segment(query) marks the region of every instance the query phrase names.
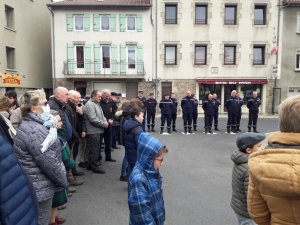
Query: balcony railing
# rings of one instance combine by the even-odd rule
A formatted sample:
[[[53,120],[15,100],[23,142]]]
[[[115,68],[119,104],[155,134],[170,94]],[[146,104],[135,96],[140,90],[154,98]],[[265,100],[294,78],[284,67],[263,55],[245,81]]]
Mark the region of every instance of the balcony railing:
[[[82,62],[78,61],[65,61],[64,64],[63,74],[66,75],[125,75],[123,76],[129,75],[133,75],[142,76],[145,74],[144,67],[144,62],[114,62],[86,61]]]

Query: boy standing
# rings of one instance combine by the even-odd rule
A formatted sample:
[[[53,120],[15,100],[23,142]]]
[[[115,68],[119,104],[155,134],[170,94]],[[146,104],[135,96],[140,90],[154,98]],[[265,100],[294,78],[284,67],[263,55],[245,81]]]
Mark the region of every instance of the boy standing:
[[[130,220],[129,224],[134,225],[144,225],[148,224],[163,225],[165,220],[165,212],[162,188],[162,179],[159,172],[159,167],[163,165],[163,159],[168,150],[160,141],[148,133],[142,133],[139,138],[138,143],[138,158],[129,180],[128,197],[128,202],[130,213]]]
[[[239,149],[232,154],[231,159],[234,163],[232,175],[232,193],[231,208],[235,211],[237,219],[237,224],[240,225],[244,224],[251,225],[257,225],[251,218],[248,212],[247,207],[247,195],[249,180],[248,165],[248,161],[249,155],[255,152],[263,149],[262,145],[262,141],[266,138],[265,134],[249,133],[244,133],[237,138],[236,144]]]

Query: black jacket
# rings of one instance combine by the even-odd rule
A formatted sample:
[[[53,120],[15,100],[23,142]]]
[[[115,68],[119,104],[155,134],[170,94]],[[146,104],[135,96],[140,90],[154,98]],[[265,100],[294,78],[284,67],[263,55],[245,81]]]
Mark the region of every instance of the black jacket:
[[[177,114],[177,112],[178,102],[176,98],[172,99],[173,98],[170,98],[173,103],[172,110],[172,114]]]
[[[214,105],[213,100],[209,101],[210,100],[205,100],[202,105],[202,107],[205,113],[205,115],[213,116],[214,114]]]
[[[260,113],[259,112],[259,107],[261,104],[261,102],[259,98],[258,97],[256,98],[251,97],[248,101],[247,104],[247,108],[249,109],[249,113],[252,114]]]
[[[79,125],[80,127],[79,119],[78,115],[76,111],[76,105],[75,105],[71,102],[69,100],[66,106],[66,110],[65,110],[67,114],[72,127],[72,139],[69,141],[74,142],[78,142],[81,135],[79,132]]]
[[[183,98],[181,102],[182,113],[185,114],[193,113],[193,111],[194,99],[191,97],[186,96],[186,97]]]
[[[227,99],[226,103],[226,107],[228,111],[228,113],[230,113],[237,114],[238,110],[239,106],[240,107],[237,97],[233,97],[231,96]]]
[[[241,108],[243,104],[243,99],[238,97],[237,97],[239,105],[238,110],[238,112],[241,112]]]
[[[198,112],[198,105],[199,103],[197,99],[194,99],[193,112]]]
[[[173,103],[172,102],[170,99],[166,100],[167,99],[162,99],[159,104],[159,108],[161,109],[161,114],[171,114],[172,112]]]
[[[146,106],[148,114],[149,113],[155,113],[156,111],[157,102],[156,99],[153,99],[149,98],[146,102]]]
[[[140,98],[139,96],[135,97],[140,100],[143,104],[144,105],[143,109],[147,110],[147,106],[146,101],[147,101],[145,97]],[[146,111],[145,110],[145,112],[146,112]]]
[[[101,99],[100,104],[101,107],[104,115],[107,119],[107,120],[109,119],[113,119],[114,116],[117,110],[117,106],[115,102],[111,100],[111,99],[106,102],[105,100]]]
[[[219,110],[219,105],[221,105],[220,99],[218,98],[214,99],[213,98],[214,110],[216,112],[220,111]]]

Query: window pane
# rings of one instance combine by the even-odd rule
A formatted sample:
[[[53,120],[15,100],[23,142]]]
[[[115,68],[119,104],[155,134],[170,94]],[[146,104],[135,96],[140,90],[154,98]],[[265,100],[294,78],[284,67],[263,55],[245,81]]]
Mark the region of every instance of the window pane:
[[[172,6],[168,5],[170,6],[166,6],[166,24],[176,24],[177,22],[177,6]]]
[[[75,30],[83,30],[83,16],[75,16]]]
[[[209,94],[217,94],[217,98],[221,99],[221,85],[217,84],[208,85],[206,84],[200,84],[199,87],[199,104],[202,104],[204,100],[206,100],[207,99]]]
[[[76,56],[77,64],[77,68],[84,68],[84,47],[82,46],[76,46]]]
[[[127,30],[135,30],[135,17],[127,17]]]
[[[241,85],[241,95],[244,95],[243,101],[244,99],[244,104],[247,104],[247,102],[252,96],[254,91],[257,92],[257,97],[261,99],[262,85],[256,84],[249,84],[245,85]]]
[[[300,54],[297,54],[296,57],[296,68],[299,69],[300,69]]]
[[[103,68],[110,68],[110,46],[102,46],[102,54]]]
[[[298,15],[297,26],[297,32],[300,32],[300,15]]]
[[[226,6],[225,9],[225,24],[230,25],[235,25],[236,23],[235,19],[236,17],[236,7],[232,6],[228,7],[230,6]]]
[[[261,47],[257,47],[253,49],[253,64],[257,64],[259,65],[263,64],[263,48]]]
[[[101,29],[104,30],[109,30],[109,16],[101,16]]]
[[[261,25],[265,24],[264,17],[264,9],[262,8],[255,8],[254,17],[254,24],[257,25]]]
[[[224,58],[224,63],[227,64],[235,64],[235,47],[225,47]]]
[[[165,47],[166,55],[165,54],[166,59],[165,60],[166,64],[176,64],[176,47],[172,47],[168,46],[169,47]]]
[[[204,46],[197,46],[195,49],[195,64],[202,64],[202,65],[206,64],[206,47]]]
[[[135,53],[136,55],[135,50],[135,46],[128,46],[128,68],[135,69],[135,57],[136,59]]]
[[[206,21],[206,6],[196,6],[196,24],[204,24],[208,23]]]

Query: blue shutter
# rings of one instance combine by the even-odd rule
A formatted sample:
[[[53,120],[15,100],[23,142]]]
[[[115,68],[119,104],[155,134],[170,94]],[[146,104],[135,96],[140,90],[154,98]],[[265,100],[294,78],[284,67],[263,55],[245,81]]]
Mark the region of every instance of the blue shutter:
[[[85,44],[84,49],[84,63],[85,73],[87,74],[91,74],[91,67],[92,69],[91,62],[91,45],[89,44]]]
[[[126,15],[124,14],[120,14],[120,32],[125,32],[126,30]]]
[[[94,14],[93,17],[93,30],[95,31],[99,31],[100,29],[100,18],[99,14]]]
[[[137,45],[137,71],[138,75],[143,75],[144,73],[144,69],[143,54],[143,45]]]
[[[137,32],[142,32],[143,30],[143,18],[142,14],[138,14],[137,17]]]
[[[101,72],[101,64],[102,66],[101,62],[100,49],[100,45],[98,44],[94,44],[94,68],[95,74],[100,74]]]
[[[125,44],[121,44],[120,47],[120,68],[121,74],[126,74],[127,69],[126,54],[126,46]]]
[[[118,64],[117,49],[117,44],[112,44],[111,47],[111,70],[112,74],[117,74],[118,72]]]
[[[116,18],[116,14],[111,14],[110,17],[110,29],[112,32],[116,32],[116,21],[117,23]]]
[[[73,15],[71,14],[66,14],[66,19],[67,31],[69,32],[73,31]]]
[[[90,31],[90,15],[88,14],[84,14],[84,31]]]
[[[68,74],[74,74],[74,48],[73,44],[67,44],[67,53],[68,69],[67,67],[68,71]]]

